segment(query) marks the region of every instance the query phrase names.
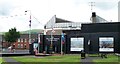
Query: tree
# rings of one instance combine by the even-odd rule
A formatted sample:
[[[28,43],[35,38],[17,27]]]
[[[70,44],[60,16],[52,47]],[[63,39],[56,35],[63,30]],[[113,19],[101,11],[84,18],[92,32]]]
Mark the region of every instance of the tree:
[[[17,32],[16,28],[12,28],[8,30],[10,31],[8,32],[6,32],[4,37],[6,42],[8,42],[8,46],[11,46],[12,43],[16,42],[16,40],[20,37],[20,33],[18,32]]]

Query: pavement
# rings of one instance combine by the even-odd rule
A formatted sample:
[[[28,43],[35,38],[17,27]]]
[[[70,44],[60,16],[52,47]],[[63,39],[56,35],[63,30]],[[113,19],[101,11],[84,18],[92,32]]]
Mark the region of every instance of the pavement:
[[[0,58],[1,56],[4,61],[5,59],[5,63],[10,64],[23,64],[19,62],[18,62],[12,58],[10,57],[2,57],[2,54],[29,54],[29,50],[16,50],[13,52],[9,51],[11,50],[6,49],[2,49],[2,52],[0,52]],[[3,62],[3,64],[4,64],[4,63]]]
[[[11,51],[7,49],[3,49],[2,52],[3,53],[29,53],[29,50],[16,50],[13,52],[11,52]]]
[[[101,59],[101,57],[86,57],[85,59],[81,59],[81,63],[84,64],[94,64],[93,60],[96,59]]]
[[[2,58],[5,62],[5,63],[10,64],[23,64],[19,62],[18,62],[12,58],[8,57],[4,57]],[[3,64],[4,64],[4,63],[3,63]]]
[[[20,62],[19,62],[10,57],[2,57],[2,58],[5,62],[5,64],[25,64]],[[32,58],[30,57],[37,58],[43,58],[45,57],[37,56],[37,57],[33,55],[28,55],[24,56],[19,56],[22,57],[29,57]],[[29,63],[29,62],[26,64],[32,64],[34,63]],[[4,64],[4,63],[3,62],[3,64]]]

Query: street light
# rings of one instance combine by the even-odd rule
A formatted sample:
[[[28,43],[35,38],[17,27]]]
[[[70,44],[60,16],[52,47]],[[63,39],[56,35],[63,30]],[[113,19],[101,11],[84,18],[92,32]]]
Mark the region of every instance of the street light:
[[[55,31],[54,32],[54,27],[55,26],[51,25],[51,29],[52,27],[51,32],[51,45],[50,46],[51,50],[51,54],[53,51],[53,38],[54,40],[53,34]]]
[[[53,28],[52,26],[51,35],[51,39],[50,50],[52,54],[53,51]]]
[[[24,12],[28,12],[29,11],[30,12],[30,16],[29,21],[30,22],[29,27],[29,44],[31,44],[31,12],[32,11],[28,10]]]
[[[30,12],[29,23],[30,23],[29,26],[29,51],[31,54],[32,50],[31,52],[32,48],[32,47],[31,43],[32,45],[31,40],[31,10],[27,10],[24,12],[28,12],[29,11]]]

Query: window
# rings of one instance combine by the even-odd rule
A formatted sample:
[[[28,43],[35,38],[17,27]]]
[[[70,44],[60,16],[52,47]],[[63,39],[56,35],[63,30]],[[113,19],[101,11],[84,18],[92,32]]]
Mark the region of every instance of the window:
[[[20,42],[20,39],[18,39],[18,42]]]
[[[23,48],[23,44],[21,44],[21,48]]]
[[[23,42],[23,39],[21,39],[21,42]]]
[[[24,44],[24,48],[26,49],[26,44]]]
[[[27,42],[27,39],[24,39],[24,42]]]
[[[20,44],[18,44],[18,48],[21,48]]]

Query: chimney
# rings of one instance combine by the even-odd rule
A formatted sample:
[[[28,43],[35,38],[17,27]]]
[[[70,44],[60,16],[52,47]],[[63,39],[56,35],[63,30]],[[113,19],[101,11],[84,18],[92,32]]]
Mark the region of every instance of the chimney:
[[[92,12],[92,23],[97,23],[96,18],[96,13],[94,12]]]

